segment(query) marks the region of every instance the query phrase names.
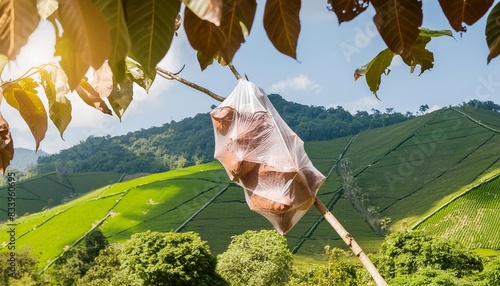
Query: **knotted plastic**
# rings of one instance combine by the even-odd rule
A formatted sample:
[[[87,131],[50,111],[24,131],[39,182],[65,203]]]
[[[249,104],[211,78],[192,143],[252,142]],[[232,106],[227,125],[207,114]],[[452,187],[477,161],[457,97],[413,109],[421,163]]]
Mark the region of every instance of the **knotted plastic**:
[[[214,157],[221,162],[231,180],[243,187],[247,204],[254,211],[266,217],[281,234],[288,232],[302,217],[314,202],[318,190],[326,178],[313,166],[304,149],[303,142],[282,119],[268,98],[264,91],[251,82],[240,79],[236,87],[230,95],[216,108],[211,113],[215,137],[215,152]]]

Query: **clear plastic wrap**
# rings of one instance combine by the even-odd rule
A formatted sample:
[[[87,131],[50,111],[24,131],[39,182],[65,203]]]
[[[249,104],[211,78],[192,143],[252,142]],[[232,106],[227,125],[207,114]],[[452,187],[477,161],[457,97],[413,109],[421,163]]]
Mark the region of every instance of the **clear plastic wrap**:
[[[289,127],[283,120],[269,100],[264,91],[251,82],[240,79],[236,87],[230,95],[216,108],[211,113],[215,136],[215,152],[214,157],[222,163],[230,179],[243,187],[247,203],[252,210],[266,217],[281,234],[285,234],[300,220],[314,202],[318,190],[326,178],[313,166],[304,149],[303,142]]]

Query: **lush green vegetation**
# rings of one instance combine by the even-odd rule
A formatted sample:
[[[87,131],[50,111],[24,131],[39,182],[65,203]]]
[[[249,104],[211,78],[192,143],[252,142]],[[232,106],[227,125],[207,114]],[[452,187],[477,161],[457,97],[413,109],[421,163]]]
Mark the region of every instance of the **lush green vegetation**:
[[[217,272],[233,286],[252,286],[271,285],[276,286],[286,284],[292,271],[293,256],[288,247],[286,238],[282,236],[275,230],[264,230],[262,231],[247,231],[239,235],[233,236],[231,242],[226,251],[218,256]]]
[[[93,286],[104,285],[118,286],[125,285],[135,286],[158,285],[274,285],[301,286],[372,285],[372,279],[353,255],[337,248],[325,247],[322,261],[306,262],[294,259],[288,248],[286,239],[274,230],[249,231],[235,236],[226,251],[217,257],[212,256],[209,246],[198,234],[191,232],[177,233],[148,231],[134,234],[131,238],[119,244],[109,244],[99,230],[93,230],[80,243],[63,255],[54,268],[41,274],[36,269],[37,259],[26,250],[18,253],[17,275],[9,278],[8,261],[9,252],[0,253],[3,285],[89,285]],[[404,231],[391,234],[384,241],[378,254],[371,256],[378,268],[390,285],[460,285],[483,286],[497,285],[499,281],[500,265],[500,257],[482,258],[455,241],[438,238],[419,231]]]
[[[212,123],[208,113],[203,113],[177,122],[173,121],[162,126],[143,129],[120,136],[112,137],[90,137],[85,141],[73,147],[54,155],[39,158],[38,172],[43,173],[53,171],[57,169],[69,169],[75,172],[91,172],[102,171],[124,173],[154,173],[213,161],[214,140]],[[324,107],[310,106],[289,102],[278,95],[270,95],[271,100],[284,119],[290,126],[304,141],[327,140],[354,134],[366,129],[387,126],[410,119],[415,116],[410,113],[402,114],[390,109],[385,112],[375,110],[371,113],[361,111],[353,115],[341,107],[325,109]]]
[[[418,226],[417,228],[441,236],[460,241],[463,244],[471,248],[497,248],[500,244],[500,238],[497,233],[500,228],[500,221],[498,218],[498,211],[500,208],[500,176],[496,176],[493,180],[480,184],[442,208]]]

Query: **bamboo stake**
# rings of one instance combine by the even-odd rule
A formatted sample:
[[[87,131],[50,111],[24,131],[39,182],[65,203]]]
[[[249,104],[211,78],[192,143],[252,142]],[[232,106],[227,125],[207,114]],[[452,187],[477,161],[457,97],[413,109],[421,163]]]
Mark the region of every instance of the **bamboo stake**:
[[[384,278],[380,274],[377,269],[368,257],[357,243],[352,236],[341,224],[326,207],[320,200],[317,196],[314,205],[316,208],[339,235],[343,240],[351,249],[356,256],[358,257],[365,268],[370,274],[373,278],[377,285],[382,286],[388,285]]]

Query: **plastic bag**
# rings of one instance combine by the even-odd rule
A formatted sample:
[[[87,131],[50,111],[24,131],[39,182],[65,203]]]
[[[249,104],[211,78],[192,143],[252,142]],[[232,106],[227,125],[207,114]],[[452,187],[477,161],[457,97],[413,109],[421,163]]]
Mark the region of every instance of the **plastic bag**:
[[[251,82],[240,79],[236,87],[230,95],[216,108],[211,113],[215,136],[215,152],[214,157],[222,163],[230,179],[243,187],[247,204],[251,210],[255,211],[266,217],[281,234],[285,234],[300,220],[314,202],[318,190],[326,178],[313,166],[304,149],[303,142],[289,127],[280,116],[269,100],[264,91]]]

